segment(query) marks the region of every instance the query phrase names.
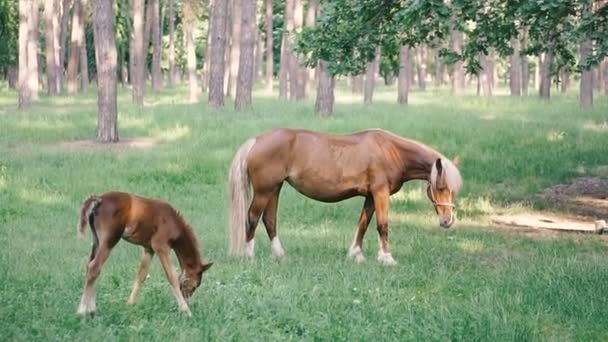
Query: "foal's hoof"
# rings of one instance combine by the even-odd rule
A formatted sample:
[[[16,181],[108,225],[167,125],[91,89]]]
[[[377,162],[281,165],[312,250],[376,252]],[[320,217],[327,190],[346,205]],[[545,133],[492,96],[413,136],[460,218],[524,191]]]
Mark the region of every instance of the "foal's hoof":
[[[396,265],[397,263],[394,259],[390,253],[385,253],[380,251],[379,250],[377,259],[381,264],[389,266]]]

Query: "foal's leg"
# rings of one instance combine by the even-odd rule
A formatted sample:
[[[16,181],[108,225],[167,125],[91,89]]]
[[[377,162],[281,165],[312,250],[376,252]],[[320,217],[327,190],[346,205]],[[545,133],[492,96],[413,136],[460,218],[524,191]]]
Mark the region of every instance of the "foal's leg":
[[[358,228],[357,232],[351,246],[349,250],[348,256],[354,258],[356,262],[361,262],[365,260],[362,250],[363,239],[372,217],[374,213],[374,201],[372,196],[367,196],[365,200],[360,217]]]
[[[97,249],[94,258],[89,262],[87,270],[87,276],[86,283],[77,313],[84,316],[87,312],[94,316],[96,309],[96,305],[94,289],[95,283],[99,275],[103,265],[109,256],[111,249],[114,247],[118,240],[113,239],[109,241],[102,241]]]
[[[278,237],[276,228],[277,216],[278,203],[281,186],[279,186],[277,190],[272,194],[268,202],[263,214],[263,221],[267,231],[270,241],[271,239],[272,257],[275,259],[279,259],[283,257],[285,253],[283,249],[282,245]]]
[[[245,254],[247,257],[254,258],[255,235],[255,231],[257,226],[259,222],[259,219],[263,212],[270,198],[270,194],[266,193],[260,193],[256,192],[254,196],[248,212],[248,220],[246,234],[246,241]]]
[[[140,267],[137,274],[133,287],[132,291],[130,295],[127,303],[131,305],[135,304],[138,292],[146,278],[153,255],[153,251],[144,248],[144,252],[141,261]]]
[[[171,261],[170,254],[170,250],[168,246],[160,246],[154,249],[160,260],[166,274],[168,280],[172,287],[173,291],[175,297],[180,310],[181,311],[185,312],[188,316],[192,316],[191,312],[180,290],[178,276]]]
[[[377,213],[377,228],[379,235],[379,242],[380,244],[378,254],[378,261],[386,265],[394,265],[396,262],[391,255],[389,247],[388,232],[388,222],[389,200],[390,195],[388,189],[382,189],[379,191],[373,193],[375,209]]]

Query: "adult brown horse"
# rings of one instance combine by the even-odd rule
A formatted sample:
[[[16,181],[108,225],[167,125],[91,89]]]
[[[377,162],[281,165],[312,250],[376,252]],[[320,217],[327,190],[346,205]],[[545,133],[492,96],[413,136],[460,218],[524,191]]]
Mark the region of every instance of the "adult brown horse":
[[[457,156],[453,162],[431,148],[419,142],[401,137],[384,130],[374,129],[341,136],[305,130],[285,129],[274,129],[244,143],[237,152],[232,162],[229,179],[231,204],[230,223],[230,253],[234,255],[253,257],[255,231],[261,215],[271,242],[273,258],[280,258],[285,254],[277,235],[276,224],[278,201],[281,188],[285,181],[305,196],[322,202],[335,202],[356,196],[365,197],[357,232],[348,254],[359,262],[364,260],[362,249],[363,238],[374,212],[376,212],[380,246],[377,260],[384,264],[396,264],[389,250],[388,229],[389,197],[400,190],[404,182],[415,179],[428,181],[427,193],[437,212],[442,227],[448,228],[454,223],[454,198],[463,183],[458,168],[460,161]],[[254,193],[250,205],[248,199],[250,185]]]

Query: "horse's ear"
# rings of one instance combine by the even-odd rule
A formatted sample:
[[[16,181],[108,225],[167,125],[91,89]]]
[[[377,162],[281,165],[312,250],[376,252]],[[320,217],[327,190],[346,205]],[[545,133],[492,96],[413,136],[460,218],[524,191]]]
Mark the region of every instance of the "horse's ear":
[[[203,273],[207,271],[213,264],[213,262],[205,264],[202,265],[202,269],[201,273]]]
[[[453,164],[458,168],[460,168],[461,163],[461,159],[460,156],[456,156],[453,160]]]
[[[435,163],[435,166],[437,170],[437,177],[439,178],[442,174],[443,169],[442,162],[440,158],[438,158]]]

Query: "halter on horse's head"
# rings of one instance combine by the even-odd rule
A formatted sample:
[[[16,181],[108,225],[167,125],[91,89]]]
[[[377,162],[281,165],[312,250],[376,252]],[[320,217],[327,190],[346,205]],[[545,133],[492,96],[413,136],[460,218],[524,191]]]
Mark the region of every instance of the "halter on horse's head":
[[[460,163],[460,158],[456,157],[453,162],[445,158],[439,158],[433,163],[427,188],[427,194],[434,206],[436,211],[440,218],[440,227],[448,228],[455,222],[455,207],[454,200],[456,194],[462,186],[462,179],[458,167]]]

